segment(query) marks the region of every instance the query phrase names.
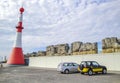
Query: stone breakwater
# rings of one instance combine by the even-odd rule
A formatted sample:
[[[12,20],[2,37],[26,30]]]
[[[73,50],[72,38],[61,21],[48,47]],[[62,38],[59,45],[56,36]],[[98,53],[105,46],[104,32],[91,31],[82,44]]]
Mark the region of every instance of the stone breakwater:
[[[87,54],[96,54],[97,52],[98,47],[97,42],[93,43],[87,42],[88,43],[78,42],[73,42],[71,45],[71,54],[74,55]]]
[[[117,37],[113,37],[109,38],[106,38],[102,40],[102,52],[105,53],[119,52],[120,52],[120,39],[117,39]]]
[[[51,45],[46,47],[46,51],[41,51],[30,53],[25,54],[25,56],[55,56],[70,55],[77,55],[92,54],[97,54],[98,52],[98,43],[96,42],[93,43],[89,42],[84,43],[79,41],[78,41],[71,43],[70,47],[69,44],[65,43],[67,44],[65,44]],[[120,52],[120,39],[119,39],[116,37],[111,37],[103,39],[102,40],[102,53],[107,53]]]

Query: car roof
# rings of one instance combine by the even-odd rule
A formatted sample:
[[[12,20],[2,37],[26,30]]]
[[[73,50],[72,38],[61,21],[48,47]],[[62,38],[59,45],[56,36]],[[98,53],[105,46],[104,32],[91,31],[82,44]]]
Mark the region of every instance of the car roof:
[[[62,62],[59,64],[70,63],[74,63],[76,62]],[[76,64],[77,64],[78,63],[76,63]]]
[[[83,62],[98,62],[96,61],[80,61]]]

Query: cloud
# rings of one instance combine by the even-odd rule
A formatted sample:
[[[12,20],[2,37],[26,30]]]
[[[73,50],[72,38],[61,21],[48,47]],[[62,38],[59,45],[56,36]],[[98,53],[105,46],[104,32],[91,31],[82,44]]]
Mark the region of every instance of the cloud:
[[[120,8],[120,4],[119,6],[120,0],[26,0],[28,1],[22,0],[3,0],[1,1],[0,2],[0,35],[2,35],[1,40],[2,38],[2,43],[0,40],[0,44],[2,44],[2,47],[0,47],[0,51],[1,49],[3,52],[2,48],[6,49],[9,51],[13,45],[13,41],[15,36],[15,28],[13,28],[17,25],[19,14],[19,10],[18,10],[21,5],[22,2],[23,4],[25,9],[23,21],[23,27],[24,25],[23,34],[23,48],[25,53],[27,52],[31,52],[36,48],[40,48],[42,49],[49,45],[51,45],[63,43],[69,43],[69,44],[75,41],[90,42],[94,42],[101,41],[103,38],[108,37],[114,36],[120,38],[120,32],[119,34],[120,28]],[[10,53],[6,54],[7,55]]]

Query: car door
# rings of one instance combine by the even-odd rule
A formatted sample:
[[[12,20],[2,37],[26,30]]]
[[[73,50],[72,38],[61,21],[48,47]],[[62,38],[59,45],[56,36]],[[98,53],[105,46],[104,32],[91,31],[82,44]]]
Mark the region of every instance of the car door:
[[[68,65],[69,67],[69,71],[73,72],[74,70],[73,63],[69,63]]]
[[[73,63],[73,68],[74,72],[77,72],[78,70],[79,65],[77,63]]]
[[[93,72],[98,72],[102,71],[102,69],[97,62],[93,61],[95,62],[92,62],[92,66]]]

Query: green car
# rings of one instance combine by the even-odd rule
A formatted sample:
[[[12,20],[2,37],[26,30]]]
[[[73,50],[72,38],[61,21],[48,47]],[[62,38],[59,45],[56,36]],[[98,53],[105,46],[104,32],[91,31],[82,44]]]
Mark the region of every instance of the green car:
[[[99,65],[96,61],[82,61],[79,67],[78,66],[78,70],[79,70],[81,74],[87,73],[89,76],[93,75],[93,73],[97,73],[101,72],[102,74],[106,74],[107,73],[107,69],[106,66]]]

